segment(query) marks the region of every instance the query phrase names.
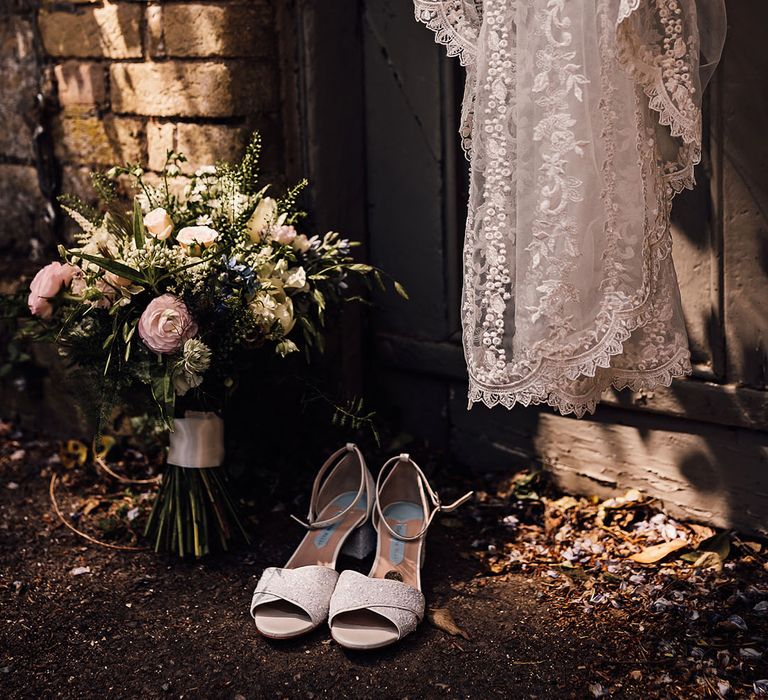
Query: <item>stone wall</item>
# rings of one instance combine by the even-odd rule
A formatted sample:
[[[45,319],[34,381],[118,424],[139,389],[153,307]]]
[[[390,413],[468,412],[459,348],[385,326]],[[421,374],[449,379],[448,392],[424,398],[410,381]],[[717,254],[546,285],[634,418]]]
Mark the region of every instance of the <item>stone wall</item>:
[[[118,162],[140,162],[155,170],[162,168],[167,149],[182,150],[190,159],[185,168],[239,156],[252,129],[261,129],[268,147],[265,168],[272,173],[281,173],[284,148],[280,115],[280,91],[276,4],[271,0],[227,0],[187,2],[73,0],[64,3],[50,0],[3,0],[0,10],[0,261],[0,278],[8,279],[55,252],[55,244],[66,236],[66,226],[52,205],[58,192],[72,192],[90,198],[89,171]]]
[[[89,172],[117,163],[138,162],[155,171],[162,169],[168,149],[183,151],[188,157],[183,173],[220,159],[238,159],[253,129],[261,130],[265,143],[263,166],[265,177],[279,182],[290,161],[285,134],[292,128],[282,116],[282,65],[278,40],[279,0],[138,1],[134,0],[0,0],[0,291],[10,290],[21,276],[30,276],[47,260],[57,258],[56,245],[66,242],[73,226],[56,206],[57,195],[67,192],[93,200]],[[24,381],[0,383],[2,414],[59,435],[89,434],[90,427],[78,413],[51,348],[36,348],[36,370],[24,371]],[[8,330],[0,326],[0,343],[6,343]]]

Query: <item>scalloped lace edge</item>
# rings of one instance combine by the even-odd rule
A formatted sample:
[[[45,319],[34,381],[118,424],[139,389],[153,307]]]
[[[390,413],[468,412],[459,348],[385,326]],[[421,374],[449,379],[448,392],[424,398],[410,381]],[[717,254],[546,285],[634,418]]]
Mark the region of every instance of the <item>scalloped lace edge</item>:
[[[632,66],[626,67],[642,87],[645,95],[649,99],[648,107],[657,114],[660,125],[669,127],[671,136],[682,139],[685,144],[694,146],[692,155],[679,171],[666,175],[665,178],[674,196],[686,189],[693,190],[696,184],[693,168],[701,162],[702,152],[702,139],[701,130],[696,125],[701,125],[701,110],[699,109],[693,120],[683,117],[669,98],[661,77],[657,75],[654,81],[643,80],[642,73]],[[621,37],[618,33],[619,27],[637,11],[644,0],[625,0],[620,9],[616,25],[617,33],[617,42],[621,41]]]
[[[416,20],[424,25],[434,33],[435,43],[445,46],[448,57],[458,57],[461,66],[469,66],[475,61],[476,47],[462,37],[444,14],[435,7],[434,3],[428,3],[421,0],[414,0],[414,11]]]
[[[595,386],[586,397],[579,397],[567,394],[562,391],[554,392],[539,385],[531,385],[524,391],[488,389],[469,376],[468,408],[477,403],[481,403],[490,408],[501,405],[510,410],[517,404],[525,406],[545,404],[557,410],[563,415],[572,414],[581,419],[586,413],[593,414],[605,391],[611,388],[618,390],[629,389],[633,391],[652,390],[660,386],[669,387],[675,378],[690,375],[692,371],[689,349],[680,347],[674,357],[661,367],[647,372],[615,369],[606,371],[606,379]]]
[[[640,7],[642,0],[622,0],[622,4],[620,7],[617,22],[617,26],[624,22],[627,19]]]

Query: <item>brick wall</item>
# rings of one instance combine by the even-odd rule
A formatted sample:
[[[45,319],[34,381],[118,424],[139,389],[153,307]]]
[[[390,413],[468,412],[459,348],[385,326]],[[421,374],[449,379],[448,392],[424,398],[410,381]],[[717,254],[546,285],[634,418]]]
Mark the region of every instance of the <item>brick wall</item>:
[[[264,176],[277,181],[288,166],[281,91],[281,64],[278,47],[279,0],[138,1],[134,0],[0,0],[0,290],[10,289],[21,274],[32,275],[46,260],[56,258],[56,244],[66,241],[73,225],[54,206],[58,193],[71,192],[92,200],[89,172],[118,162],[137,161],[157,171],[163,166],[167,149],[182,150],[189,158],[183,169],[190,172],[203,164],[239,157],[252,130],[259,129],[265,137]],[[4,417],[14,416],[26,425],[62,435],[89,434],[87,422],[78,415],[54,353],[43,347],[36,349],[36,364],[47,371],[30,373],[25,383],[0,382],[0,400]]]
[[[162,167],[167,149],[183,150],[189,158],[188,169],[223,158],[237,158],[253,128],[261,129],[267,143],[266,171],[279,174],[284,146],[280,116],[280,86],[275,4],[273,0],[206,0],[195,2],[159,2],[76,0],[61,3],[50,0],[3,0],[0,9],[0,219],[0,277],[7,277],[33,258],[46,256],[65,233],[63,221],[45,221],[46,202],[62,190],[90,198],[89,171],[117,162],[139,161],[156,170]],[[38,130],[37,147],[32,135]]]

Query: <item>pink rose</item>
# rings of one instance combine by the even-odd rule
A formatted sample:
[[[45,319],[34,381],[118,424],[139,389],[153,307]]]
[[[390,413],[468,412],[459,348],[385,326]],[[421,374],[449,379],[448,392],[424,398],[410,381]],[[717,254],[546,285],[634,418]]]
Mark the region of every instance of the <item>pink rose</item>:
[[[163,354],[170,354],[179,349],[185,341],[197,334],[198,327],[183,301],[170,294],[165,294],[151,301],[140,318],[138,326],[139,334],[146,345],[155,352]]]
[[[209,248],[217,239],[219,235],[217,231],[207,226],[189,226],[181,229],[178,234],[176,239],[186,254],[193,257],[200,257],[204,248]]]
[[[144,217],[143,221],[146,231],[150,236],[159,240],[166,240],[171,234],[173,230],[173,222],[166,210],[162,208],[155,208]]]
[[[283,225],[273,229],[271,236],[275,242],[285,245],[290,245],[297,236],[297,231],[292,225]]]
[[[28,306],[32,314],[44,319],[51,319],[53,308],[49,301],[58,294],[64,286],[68,285],[72,280],[76,270],[74,266],[57,262],[52,262],[37,273],[30,286],[30,292],[28,300]]]

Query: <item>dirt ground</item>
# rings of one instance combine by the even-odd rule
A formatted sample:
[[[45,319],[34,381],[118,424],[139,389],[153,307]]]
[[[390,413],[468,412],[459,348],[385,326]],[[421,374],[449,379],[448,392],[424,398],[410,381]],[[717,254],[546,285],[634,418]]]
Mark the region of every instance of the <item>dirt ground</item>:
[[[500,532],[498,507],[467,507],[433,526],[423,582],[429,608],[447,608],[466,636],[453,636],[426,621],[400,645],[369,653],[349,653],[333,643],[325,629],[291,643],[269,642],[258,635],[247,612],[251,593],[263,567],[283,563],[302,533],[283,511],[262,518],[255,546],[199,563],[175,563],[151,553],[114,551],[85,543],[51,518],[46,473],[34,459],[48,447],[36,445],[20,459],[18,442],[0,448],[0,586],[2,606],[0,633],[0,684],[7,698],[153,697],[250,698],[417,698],[750,697],[762,692],[757,681],[768,677],[765,661],[766,627],[744,613],[750,631],[716,632],[714,617],[703,627],[692,627],[688,615],[647,603],[597,606],[594,590],[590,595],[594,605],[571,604],[584,593],[577,586],[557,584],[562,570],[539,566],[498,566],[498,558],[477,554],[495,550]],[[736,588],[745,589],[745,609],[763,609],[765,579],[756,579],[757,566],[741,582],[712,575],[712,596],[726,618]],[[746,644],[762,656],[744,660],[738,650]],[[661,595],[675,600],[667,588]]]

